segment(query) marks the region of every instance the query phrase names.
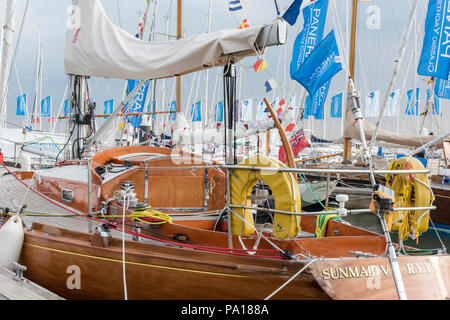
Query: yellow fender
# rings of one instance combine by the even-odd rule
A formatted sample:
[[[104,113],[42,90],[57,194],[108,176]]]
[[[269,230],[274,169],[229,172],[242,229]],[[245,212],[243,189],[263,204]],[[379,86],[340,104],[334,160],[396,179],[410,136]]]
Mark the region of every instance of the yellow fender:
[[[251,206],[251,192],[256,183],[261,180],[267,184],[272,191],[276,210],[295,212],[300,212],[301,208],[301,199],[298,184],[293,175],[289,172],[268,172],[252,170],[236,170],[230,177],[231,204],[238,205]],[[296,237],[298,233],[301,229],[300,224],[300,217],[286,214],[274,213],[273,235],[279,239],[291,238]],[[254,234],[255,225],[251,209],[238,208],[233,210],[248,223],[246,223],[234,214],[231,214],[232,234],[241,236]],[[247,166],[269,167],[276,168],[287,168],[284,164],[276,159],[258,154],[244,160],[240,165]]]
[[[395,201],[396,207],[426,207],[431,205],[433,198],[429,185],[429,179],[427,174],[386,174],[386,186],[395,191]],[[417,235],[428,230],[429,218],[429,210],[422,210],[420,211],[397,211],[393,213],[392,222],[392,230],[398,230],[400,239],[406,240],[410,233]],[[394,161],[388,166],[388,170],[424,170],[425,168],[422,163],[418,159],[411,157],[403,157]]]

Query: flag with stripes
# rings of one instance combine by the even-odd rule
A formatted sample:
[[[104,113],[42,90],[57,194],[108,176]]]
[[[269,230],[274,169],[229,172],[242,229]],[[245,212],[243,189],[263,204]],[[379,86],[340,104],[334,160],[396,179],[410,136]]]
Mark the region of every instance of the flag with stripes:
[[[243,8],[241,2],[238,0],[231,0],[233,1],[229,1],[229,11],[237,11],[242,9]]]
[[[259,72],[267,68],[267,65],[265,59],[260,60],[260,58],[254,65],[253,67],[255,71],[255,72]]]

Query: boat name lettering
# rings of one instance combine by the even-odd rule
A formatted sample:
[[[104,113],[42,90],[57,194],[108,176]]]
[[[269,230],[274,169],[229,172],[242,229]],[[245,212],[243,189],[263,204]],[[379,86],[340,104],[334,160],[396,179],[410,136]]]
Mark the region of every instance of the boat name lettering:
[[[333,268],[327,268],[322,270],[321,273],[323,280],[332,280],[353,278],[372,277],[383,275],[385,276],[388,274],[390,267],[387,265],[370,265],[366,267],[362,266],[348,267],[339,268],[341,267]]]
[[[432,273],[439,273],[440,271],[430,262],[424,262],[420,263],[406,263],[407,273],[410,274]]]

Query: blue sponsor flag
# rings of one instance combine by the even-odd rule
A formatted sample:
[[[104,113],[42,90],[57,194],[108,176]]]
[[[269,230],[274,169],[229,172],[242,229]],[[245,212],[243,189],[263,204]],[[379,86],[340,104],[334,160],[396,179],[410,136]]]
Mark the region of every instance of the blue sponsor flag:
[[[447,80],[449,76],[450,62],[450,7],[449,9],[450,0],[442,0],[438,1],[434,0],[430,0],[428,4],[428,9],[425,24],[425,34],[417,72],[419,75],[430,76]]]
[[[64,102],[64,116],[66,117],[70,114],[69,103],[69,99],[66,99]]]
[[[304,19],[303,29],[297,36],[294,43],[292,57],[290,64],[290,73],[291,79],[293,79],[300,66],[320,42],[322,40],[325,26],[328,6],[328,0],[319,0],[309,5],[302,10]]]
[[[18,96],[17,99],[17,106],[16,115],[25,115],[26,111],[26,94],[21,95],[23,96]]]
[[[416,88],[416,93],[415,102],[414,104],[413,98],[413,94],[414,90],[412,89],[407,91],[407,105],[405,110],[405,114],[410,115],[418,115],[419,103],[419,88]]]
[[[191,115],[192,122],[200,122],[202,118],[201,117],[201,101],[199,101],[194,104],[192,104]]]
[[[342,118],[342,102],[343,94],[341,93],[338,94],[332,97],[331,101],[331,105],[330,116],[333,118]]]
[[[297,20],[300,10],[301,5],[303,0],[294,0],[292,3],[283,15],[282,17],[291,25],[294,25]]]
[[[438,78],[436,80],[434,92],[436,96],[445,99],[450,99],[450,81],[448,80],[450,79],[446,80]]]
[[[176,117],[177,105],[176,101],[172,101],[169,105],[169,121],[176,121]]]
[[[113,99],[109,99],[111,100],[104,101],[104,114],[112,114],[113,110],[113,105],[114,101]],[[106,118],[108,117],[103,117]]]
[[[47,97],[41,100],[41,115],[45,117],[50,117],[51,103],[51,96],[47,96]]]
[[[307,119],[314,114],[312,106],[312,101],[311,96],[308,95],[306,98],[305,102],[305,106],[303,116],[304,119]]]
[[[335,37],[334,30],[332,30],[310,55],[302,65],[294,76],[294,79],[304,86],[310,95],[314,95],[318,89],[331,79],[334,75],[342,69],[342,65],[340,61],[339,52]]]
[[[149,81],[147,80],[144,86],[136,93],[134,97],[131,98],[123,109],[123,113],[128,113],[143,112],[149,85]],[[126,116],[126,118],[131,125],[135,128],[139,128],[142,119],[142,115],[136,115],[132,116]],[[140,80],[128,80],[127,88],[126,91],[126,95],[133,91],[136,86],[140,84]]]
[[[229,11],[235,11],[239,10],[243,8],[241,2],[238,0],[231,0],[233,1],[229,1]]]
[[[312,115],[313,115],[315,119],[323,120],[324,118],[324,107],[330,84],[330,81],[329,81],[319,88],[313,96],[312,103]]]
[[[214,116],[215,122],[223,122],[223,112],[224,108],[223,105],[223,101],[219,101],[215,107],[215,111]]]

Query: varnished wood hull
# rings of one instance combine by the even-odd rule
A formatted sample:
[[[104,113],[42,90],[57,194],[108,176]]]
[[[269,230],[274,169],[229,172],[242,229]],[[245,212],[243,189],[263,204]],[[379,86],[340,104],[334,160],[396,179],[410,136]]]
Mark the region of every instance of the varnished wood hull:
[[[236,256],[126,241],[126,282],[128,299],[253,299],[262,300],[285,282],[302,267],[303,263],[287,260],[261,259],[256,263],[254,258]],[[120,245],[103,248],[92,246],[89,242],[89,235],[70,232],[71,237],[45,235],[46,229],[26,233],[21,259],[21,263],[27,266],[26,277],[67,299],[124,299],[124,291],[122,254]],[[328,295],[322,290],[310,272],[304,272],[278,294],[273,299],[329,299]],[[80,288],[72,288],[75,283],[73,270],[79,269]],[[73,234],[79,238],[74,240]]]

